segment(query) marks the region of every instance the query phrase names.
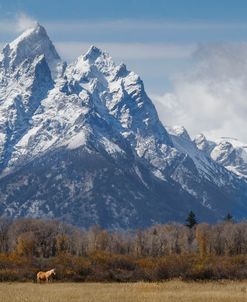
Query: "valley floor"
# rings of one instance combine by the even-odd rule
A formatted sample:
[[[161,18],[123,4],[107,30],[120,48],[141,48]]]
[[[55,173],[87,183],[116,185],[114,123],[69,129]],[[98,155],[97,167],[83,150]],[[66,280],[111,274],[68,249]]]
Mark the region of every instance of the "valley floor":
[[[176,301],[185,302],[195,302],[199,301],[208,302],[234,302],[247,301],[247,281],[226,281],[204,282],[185,282],[175,280],[171,281],[158,283],[146,283],[142,282],[136,283],[54,283],[46,284],[24,283],[0,283],[0,302],[22,302],[26,301],[31,302],[39,302],[43,301],[48,302],[75,302],[79,301],[88,302],[143,302],[147,301],[154,302],[172,302]]]

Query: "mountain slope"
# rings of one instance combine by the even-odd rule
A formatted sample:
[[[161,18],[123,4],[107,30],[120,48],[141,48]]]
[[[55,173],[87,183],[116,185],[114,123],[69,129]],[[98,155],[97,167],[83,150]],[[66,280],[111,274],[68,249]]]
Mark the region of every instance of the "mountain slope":
[[[115,65],[111,57],[93,45],[87,53],[68,66],[62,62],[44,28],[38,24],[4,48],[0,56],[0,98],[1,126],[0,141],[0,215],[15,217],[25,216],[44,217],[54,217],[82,226],[87,226],[97,223],[105,227],[114,228],[143,227],[151,224],[174,220],[183,221],[189,210],[195,210],[202,220],[213,221],[230,212],[240,219],[247,216],[247,184],[197,148],[184,129],[172,129],[166,130],[159,120],[155,107],[145,92],[143,82],[135,73],[128,71],[124,64]]]
[[[213,143],[206,141],[202,142],[198,137],[193,142],[184,127],[177,126],[172,128],[168,128],[168,132],[170,133],[174,146],[181,152],[189,157],[193,162],[195,169],[185,183],[187,190],[191,190],[191,194],[197,197],[201,197],[200,203],[214,211],[223,213],[224,207],[236,215],[236,217],[242,218],[245,217],[246,197],[246,183],[244,180],[240,179],[231,171],[226,170],[225,167],[217,163],[205,152],[211,148]],[[204,149],[199,148],[204,146]],[[194,142],[197,141],[198,145]]]
[[[227,170],[231,171],[238,176],[242,178],[247,178],[247,144],[241,142],[234,138],[227,137],[223,137],[214,142],[208,141],[204,135],[200,134],[201,135],[196,136],[195,140],[194,140],[198,148],[203,151],[211,158],[220,165],[224,166]]]

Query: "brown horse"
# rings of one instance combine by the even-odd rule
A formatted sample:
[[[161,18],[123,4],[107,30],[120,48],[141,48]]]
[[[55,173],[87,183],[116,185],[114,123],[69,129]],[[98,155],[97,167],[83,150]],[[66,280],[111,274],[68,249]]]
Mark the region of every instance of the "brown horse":
[[[51,277],[56,275],[56,273],[55,269],[51,269],[51,270],[45,272],[41,271],[37,273],[37,282],[49,282],[49,281]]]

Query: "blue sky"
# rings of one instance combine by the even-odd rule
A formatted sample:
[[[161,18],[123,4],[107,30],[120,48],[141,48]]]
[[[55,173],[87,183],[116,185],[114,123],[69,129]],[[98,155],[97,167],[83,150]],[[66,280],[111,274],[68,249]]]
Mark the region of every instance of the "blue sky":
[[[238,134],[224,124],[220,126],[215,119],[215,115],[211,113],[212,103],[223,102],[227,99],[234,99],[234,95],[222,95],[218,98],[219,90],[215,91],[212,99],[212,91],[208,92],[208,74],[202,74],[201,63],[210,65],[215,74],[214,83],[220,83],[222,72],[229,82],[234,78],[232,72],[236,65],[244,68],[247,54],[247,1],[243,0],[129,0],[122,1],[104,0],[95,0],[91,1],[77,0],[62,1],[54,0],[0,0],[0,46],[16,37],[32,20],[36,20],[45,26],[49,35],[57,48],[62,58],[70,62],[83,53],[93,44],[109,52],[117,63],[124,62],[128,68],[139,74],[144,81],[147,92],[155,101],[162,120],[167,123],[183,123],[193,135],[197,130],[206,131],[209,135],[225,131],[232,135]],[[201,99],[206,99],[209,104],[205,111],[205,118],[193,109],[201,107],[192,105],[197,101],[199,95]],[[198,84],[192,76],[198,72],[204,81],[198,96]],[[234,117],[228,115],[221,118],[226,120],[239,119],[238,108],[230,110],[236,112]],[[195,113],[200,116],[200,120],[191,124],[191,115]],[[245,90],[236,92],[236,98],[245,94]],[[204,67],[204,71],[209,70],[209,66]],[[190,86],[191,94],[186,93]],[[245,87],[242,82],[237,85]],[[202,90],[207,94],[201,96]],[[238,135],[243,139],[245,134]],[[235,127],[243,127],[237,123]],[[190,110],[186,113],[188,105]],[[190,97],[190,102],[185,99]],[[240,80],[241,71],[238,75]]]
[[[101,0],[88,1],[80,0],[61,1],[55,0],[0,0],[0,36],[0,42],[4,43],[14,38],[18,34],[7,24],[14,21],[19,14],[24,14],[30,18],[37,20],[46,27],[51,38],[58,47],[61,54],[66,60],[70,61],[84,51],[93,43],[109,52],[117,62],[124,61],[129,67],[141,75],[146,84],[147,90],[151,93],[160,93],[170,86],[170,79],[178,70],[182,70],[191,64],[190,55],[198,43],[203,43],[219,41],[247,41],[247,1],[241,0],[158,0],[129,0],[125,1]],[[154,75],[150,77],[150,69]],[[73,48],[68,42],[73,42]],[[146,55],[137,55],[141,52]]]
[[[74,0],[67,1],[57,0],[14,0],[0,1],[1,5],[1,16],[6,15],[20,11],[24,11],[36,18],[44,20],[77,19],[95,19],[100,18],[105,19],[128,18],[147,19],[174,20],[188,20],[195,19],[207,20],[224,21],[228,20],[235,21],[246,21],[246,16],[247,4],[245,0],[183,0],[128,0],[124,1],[108,0],[96,0],[92,1]]]

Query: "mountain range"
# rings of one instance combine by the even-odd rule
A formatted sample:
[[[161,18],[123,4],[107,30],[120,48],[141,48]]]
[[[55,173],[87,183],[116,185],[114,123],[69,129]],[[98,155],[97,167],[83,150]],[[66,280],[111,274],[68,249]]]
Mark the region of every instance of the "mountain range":
[[[54,218],[83,227],[98,224],[109,229],[145,227],[155,223],[162,223],[170,221],[184,221],[189,211],[193,210],[200,221],[212,222],[222,219],[229,212],[238,220],[247,218],[247,145],[231,138],[223,138],[216,142],[208,141],[203,133],[191,139],[185,128],[177,126],[172,128],[166,127],[161,123],[155,108],[145,91],[143,82],[138,75],[128,69],[124,64],[116,65],[108,54],[94,46],[69,65],[60,58],[44,27],[37,24],[32,28],[28,29],[15,40],[4,47],[0,55],[0,215],[13,218],[22,217],[33,217]]]

